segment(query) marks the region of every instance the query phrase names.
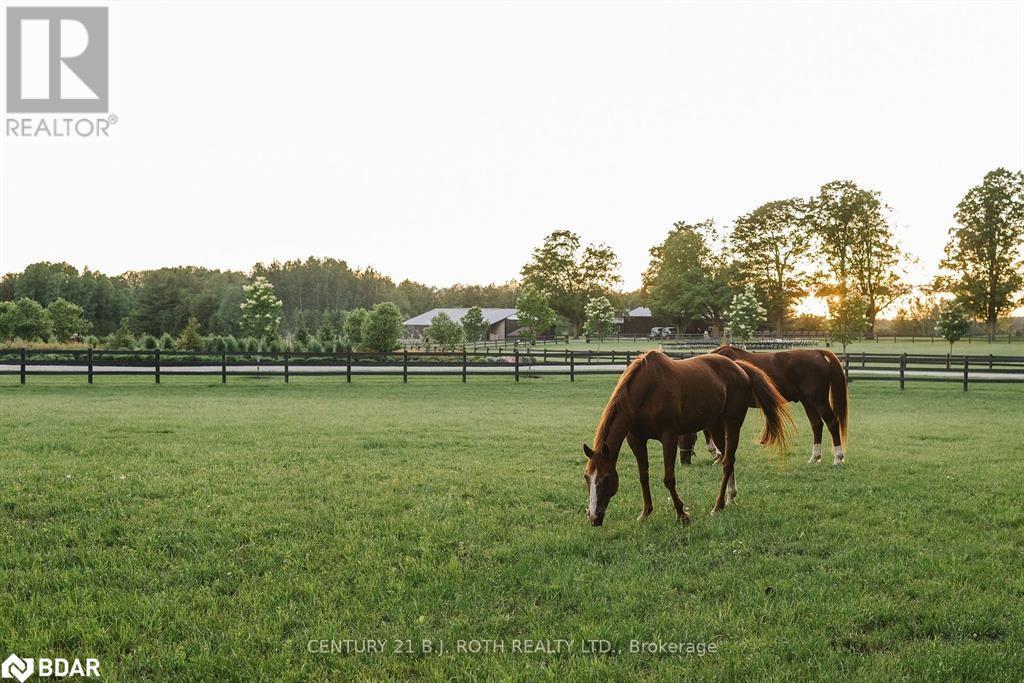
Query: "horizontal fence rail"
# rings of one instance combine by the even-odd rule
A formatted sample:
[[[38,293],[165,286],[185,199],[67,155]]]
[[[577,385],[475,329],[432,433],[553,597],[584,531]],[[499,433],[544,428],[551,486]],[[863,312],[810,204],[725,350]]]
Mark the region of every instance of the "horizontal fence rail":
[[[524,346],[511,349],[469,349],[457,351],[412,351],[405,349],[385,353],[344,350],[332,352],[205,352],[150,350],[100,350],[0,349],[0,375],[17,375],[21,384],[25,384],[28,376],[84,375],[90,385],[99,376],[151,376],[155,383],[172,376],[216,376],[225,384],[229,377],[281,377],[286,382],[297,376],[344,376],[349,383],[354,376],[401,376],[404,382],[417,375],[459,376],[464,383],[470,376],[509,375],[518,383],[524,377],[565,375],[573,382],[581,374],[619,374],[641,351],[597,350],[574,350],[537,346],[530,348]],[[966,392],[971,382],[1024,382],[1024,356],[929,354],[894,354],[857,352],[840,355],[850,381],[877,380],[897,381],[902,390],[909,381],[960,382]],[[687,358],[701,354],[702,350],[666,350],[670,357]]]

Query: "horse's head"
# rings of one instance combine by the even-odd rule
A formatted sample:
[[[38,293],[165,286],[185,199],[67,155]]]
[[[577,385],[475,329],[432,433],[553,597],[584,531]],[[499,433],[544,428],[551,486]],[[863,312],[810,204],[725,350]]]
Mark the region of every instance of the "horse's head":
[[[587,459],[584,471],[584,480],[589,492],[589,500],[587,515],[592,525],[598,526],[603,523],[604,515],[611,498],[616,494],[618,487],[618,478],[615,459],[611,457],[605,444],[600,443],[595,450],[584,444],[583,449]]]

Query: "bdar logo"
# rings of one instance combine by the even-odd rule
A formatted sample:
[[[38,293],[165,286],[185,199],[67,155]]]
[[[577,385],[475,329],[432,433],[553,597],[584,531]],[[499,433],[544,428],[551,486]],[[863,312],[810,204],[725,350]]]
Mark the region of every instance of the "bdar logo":
[[[109,36],[108,9],[104,7],[9,7],[7,11],[7,107],[8,113],[91,113],[108,111],[109,79]]]
[[[13,653],[0,665],[0,676],[5,679],[15,678],[22,683],[32,675],[34,670],[32,658],[24,659]]]

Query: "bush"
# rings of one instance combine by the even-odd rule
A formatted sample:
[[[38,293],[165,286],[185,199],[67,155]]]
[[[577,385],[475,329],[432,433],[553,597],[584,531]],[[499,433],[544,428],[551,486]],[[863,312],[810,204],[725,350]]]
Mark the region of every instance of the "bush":
[[[165,332],[161,336],[159,340],[159,345],[162,350],[173,350],[175,346],[175,340],[170,334]]]
[[[238,340],[232,335],[226,335],[222,337],[223,343],[223,350],[227,352],[237,352],[240,346]]]
[[[143,334],[139,339],[140,344],[143,349],[150,350],[154,350],[158,348],[160,343],[158,339],[151,335],[147,334]]]
[[[320,353],[324,351],[324,348],[321,342],[317,338],[311,337],[306,344],[306,351],[313,353]]]
[[[241,342],[241,347],[247,354],[257,354],[260,350],[259,340],[253,337],[245,337]]]
[[[115,350],[120,349],[126,349],[131,350],[135,348],[136,341],[126,323],[122,322],[118,329],[112,334],[107,337],[105,345],[107,349]]]

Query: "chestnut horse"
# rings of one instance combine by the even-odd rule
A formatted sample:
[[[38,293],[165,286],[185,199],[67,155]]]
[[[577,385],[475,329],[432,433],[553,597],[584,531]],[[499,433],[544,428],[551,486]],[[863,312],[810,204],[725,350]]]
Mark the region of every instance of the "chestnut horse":
[[[589,491],[588,517],[593,525],[601,525],[608,505],[618,488],[617,460],[623,441],[627,441],[636,458],[643,497],[643,508],[639,519],[645,519],[653,510],[649,481],[647,441],[653,439],[662,442],[664,461],[664,484],[671,495],[678,521],[689,521],[685,507],[676,490],[674,471],[678,434],[708,430],[723,448],[723,474],[712,515],[736,498],[734,463],[741,427],[751,402],[764,410],[765,426],[759,442],[785,448],[786,428],[792,424],[786,401],[765,373],[745,361],[735,362],[721,355],[709,354],[685,360],[674,360],[659,351],[650,351],[634,360],[622,374],[602,414],[595,433],[593,448],[584,443],[583,450],[587,457],[584,479]]]
[[[729,345],[720,347],[711,352],[738,361],[744,361],[761,369],[772,379],[779,391],[788,401],[801,403],[810,422],[813,434],[812,452],[809,463],[817,463],[821,458],[822,424],[828,428],[834,447],[833,465],[843,464],[845,457],[845,446],[848,417],[847,383],[841,362],[832,351],[821,349],[795,349],[776,352],[753,353]],[[679,441],[681,463],[689,464],[697,436],[693,433],[682,436]],[[705,430],[709,452],[720,458],[714,436]]]

